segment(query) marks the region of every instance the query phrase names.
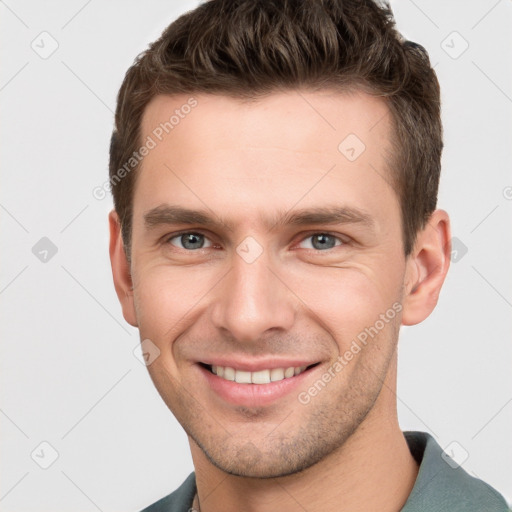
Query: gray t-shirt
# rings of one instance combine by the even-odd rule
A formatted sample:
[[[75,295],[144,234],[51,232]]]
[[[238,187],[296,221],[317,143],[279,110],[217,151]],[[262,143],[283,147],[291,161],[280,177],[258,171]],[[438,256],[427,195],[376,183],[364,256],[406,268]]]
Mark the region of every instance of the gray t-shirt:
[[[495,490],[483,481],[471,476],[447,456],[432,436],[426,433],[408,431],[403,433],[407,441],[411,453],[419,465],[419,472],[415,483],[407,501],[400,512],[510,512],[503,497]],[[179,488],[172,493],[146,508],[142,512],[187,512],[192,506],[192,502],[196,491],[195,474],[191,473]]]

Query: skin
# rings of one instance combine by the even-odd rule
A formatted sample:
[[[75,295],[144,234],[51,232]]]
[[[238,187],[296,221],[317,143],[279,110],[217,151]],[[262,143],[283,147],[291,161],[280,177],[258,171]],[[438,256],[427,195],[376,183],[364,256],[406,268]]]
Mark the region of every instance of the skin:
[[[251,102],[218,95],[195,95],[198,105],[143,159],[135,190],[130,269],[124,251],[117,214],[110,213],[111,244],[110,251],[115,287],[127,322],[139,328],[141,339],[151,339],[161,353],[147,368],[157,389],[189,436],[202,511],[294,511],[303,507],[310,511],[370,510],[397,511],[405,503],[417,476],[417,465],[411,456],[396,417],[396,350],[400,325],[412,325],[423,321],[433,311],[449,265],[450,241],[449,215],[436,209],[426,227],[419,232],[412,255],[404,256],[399,205],[386,164],[389,160],[391,127],[389,111],[383,100],[361,93],[291,91],[275,93]],[[267,405],[234,405],[220,398],[209,386],[197,363],[223,354],[247,359],[303,357],[319,364],[305,375],[299,388]],[[398,303],[401,309],[307,405],[298,402],[297,393],[308,390],[350,347],[353,339]],[[297,226],[274,222],[284,213],[327,206],[343,206],[365,213],[369,222],[321,223]],[[221,225],[158,224],[149,229],[143,220],[148,211],[165,204],[207,210]],[[190,97],[185,96],[156,96],[146,109],[142,125],[142,141]],[[348,134],[355,134],[367,147],[355,161],[349,161],[337,148]],[[250,264],[236,250],[248,235],[257,241],[263,253]],[[204,248],[187,250],[178,234],[185,230],[204,235]],[[318,233],[329,233],[332,246],[323,249],[313,244]]]

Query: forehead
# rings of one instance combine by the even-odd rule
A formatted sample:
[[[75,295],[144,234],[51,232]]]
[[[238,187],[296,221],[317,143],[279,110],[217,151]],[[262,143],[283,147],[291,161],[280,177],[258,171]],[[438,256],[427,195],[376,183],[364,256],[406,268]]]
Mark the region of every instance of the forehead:
[[[332,149],[334,142],[341,142],[344,135],[353,134],[363,142],[384,144],[389,135],[390,121],[389,109],[382,98],[359,91],[345,92],[322,90],[313,92],[292,90],[274,93],[257,98],[243,99],[222,95],[205,94],[193,95],[160,95],[153,98],[144,111],[141,129],[144,135],[153,134],[154,138],[176,139],[186,130],[188,135],[192,128],[206,145],[209,138],[217,144],[221,138],[227,145],[234,137],[247,143],[259,143],[266,147],[278,146],[297,150],[297,142],[304,144],[308,138],[310,143],[318,148]]]
[[[245,214],[253,210],[257,217],[274,202],[287,209],[299,201],[301,207],[318,204],[329,195],[331,203],[337,199],[372,203],[381,200],[396,200],[388,176],[391,122],[388,107],[382,99],[360,92],[344,93],[329,91],[289,91],[275,93],[253,100],[243,100],[226,96],[206,94],[155,97],[146,108],[142,123],[142,141],[152,140],[152,148],[142,161],[136,187],[134,210],[142,209],[141,213],[160,204],[185,202],[225,211],[245,204]]]

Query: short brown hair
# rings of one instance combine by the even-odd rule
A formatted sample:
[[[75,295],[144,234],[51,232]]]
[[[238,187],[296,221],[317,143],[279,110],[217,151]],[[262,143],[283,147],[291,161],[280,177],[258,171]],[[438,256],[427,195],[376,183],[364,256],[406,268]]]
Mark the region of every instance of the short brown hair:
[[[392,143],[394,154],[389,164],[391,180],[401,204],[404,253],[411,254],[418,231],[423,228],[436,207],[442,147],[442,132],[439,85],[425,48],[406,40],[397,32],[390,6],[369,0],[209,0],[176,20],[163,32],[162,36],[137,58],[126,74],[118,95],[114,130],[111,138],[109,171],[115,207],[120,219],[123,242],[129,258],[130,253],[133,194],[137,176],[136,169],[120,179],[117,173],[141,145],[141,122],[145,107],[158,94],[204,93],[229,95],[244,98],[256,98],[276,91],[302,88],[346,90],[356,88],[384,98],[392,114],[393,128]]]

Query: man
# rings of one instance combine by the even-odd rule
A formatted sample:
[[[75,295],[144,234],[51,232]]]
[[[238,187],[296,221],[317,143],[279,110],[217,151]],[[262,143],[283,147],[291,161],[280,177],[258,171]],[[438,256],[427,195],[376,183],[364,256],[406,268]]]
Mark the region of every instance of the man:
[[[139,328],[150,375],[162,398],[187,432],[195,470],[178,490],[144,510],[149,511],[346,511],[506,511],[506,503],[497,492],[447,459],[433,438],[424,432],[401,432],[396,413],[397,344],[400,325],[413,325],[425,320],[434,309],[449,266],[450,234],[448,213],[436,209],[442,143],[439,86],[424,48],[402,39],[395,29],[390,9],[367,0],[211,0],[176,20],[128,71],[120,91],[111,146],[110,177],[116,209],[110,214],[110,253],[116,290],[127,322]]]

